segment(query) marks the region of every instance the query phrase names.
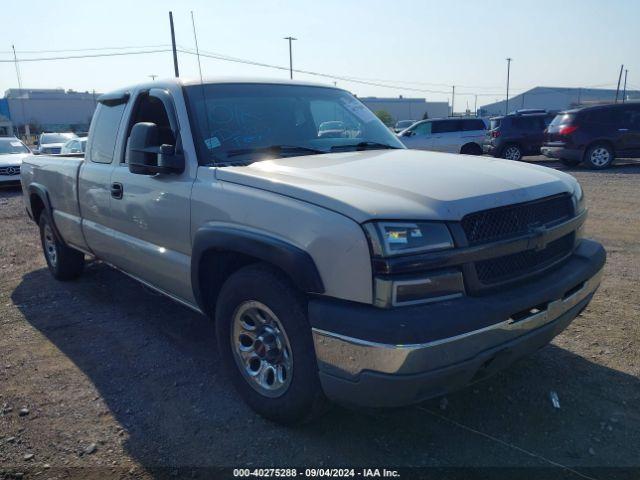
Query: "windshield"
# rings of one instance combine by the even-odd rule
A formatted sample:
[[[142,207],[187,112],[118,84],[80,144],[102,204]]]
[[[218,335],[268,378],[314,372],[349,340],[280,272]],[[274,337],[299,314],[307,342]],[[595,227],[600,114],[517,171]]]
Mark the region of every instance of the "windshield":
[[[9,138],[7,139],[0,139],[0,155],[13,154],[18,154],[29,153],[28,149],[22,142],[15,138]]]
[[[40,142],[41,144],[64,143],[70,139],[77,137],[74,133],[46,133],[41,135]]]
[[[193,126],[200,149],[207,161],[219,164],[244,164],[253,162],[269,156],[292,156],[374,148],[404,148],[384,124],[356,98],[347,92],[339,89],[296,85],[248,84],[219,84],[197,85],[186,87],[187,98]]]

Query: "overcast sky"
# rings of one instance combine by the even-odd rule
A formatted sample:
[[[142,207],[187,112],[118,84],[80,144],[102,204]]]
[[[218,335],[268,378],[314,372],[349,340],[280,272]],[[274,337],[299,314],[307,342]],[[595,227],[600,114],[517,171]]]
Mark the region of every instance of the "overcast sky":
[[[0,33],[0,60],[12,59],[11,47],[14,43],[20,58],[105,53],[109,51],[20,53],[35,50],[66,50],[110,47],[169,46],[168,10],[174,11],[177,43],[185,48],[194,48],[190,11],[194,11],[201,50],[288,68],[288,46],[283,37],[291,35],[300,39],[293,44],[294,68],[391,85],[383,87],[337,80],[337,84],[361,96],[416,96],[434,100],[448,100],[452,85],[456,85],[456,105],[473,107],[474,93],[480,94],[479,105],[503,98],[506,80],[506,57],[512,57],[511,83],[514,93],[536,86],[615,87],[621,62],[629,69],[628,88],[640,88],[640,0],[438,0],[360,0],[305,0],[125,1],[121,0],[74,2],[34,0],[25,3],[9,2],[4,5]],[[148,75],[173,76],[171,52],[141,55],[19,63],[23,87],[106,91],[148,79]],[[251,76],[288,78],[287,71],[202,58],[204,76]],[[0,63],[0,92],[18,86],[14,63]],[[195,56],[179,53],[181,76],[198,76]],[[333,80],[295,73],[293,78],[333,83]],[[151,50],[156,48],[132,48],[127,51]]]

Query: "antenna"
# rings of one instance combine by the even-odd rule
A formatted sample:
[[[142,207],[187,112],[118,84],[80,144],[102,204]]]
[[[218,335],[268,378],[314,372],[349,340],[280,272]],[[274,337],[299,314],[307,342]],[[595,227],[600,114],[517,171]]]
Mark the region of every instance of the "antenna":
[[[193,32],[196,51],[200,79],[201,93],[203,98],[204,106],[204,111],[208,137],[205,141],[205,145],[209,153],[209,145],[206,141],[211,139],[213,135],[212,132],[209,118],[209,114],[203,79],[199,50],[197,35],[193,11],[190,11],[191,16]],[[215,156],[214,158],[214,166],[215,164]]]

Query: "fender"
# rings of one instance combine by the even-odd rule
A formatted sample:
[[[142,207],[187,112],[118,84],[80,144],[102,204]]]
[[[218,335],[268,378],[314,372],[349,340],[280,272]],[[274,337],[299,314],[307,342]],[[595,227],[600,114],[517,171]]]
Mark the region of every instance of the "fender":
[[[194,296],[199,306],[204,311],[203,298],[200,285],[200,261],[204,254],[211,249],[248,255],[278,267],[289,277],[300,290],[309,293],[324,293],[324,287],[315,263],[309,254],[300,248],[269,235],[226,226],[206,226],[197,231],[194,238],[191,260],[191,277]]]
[[[33,183],[28,186],[29,198],[31,200],[32,195],[38,196],[43,203],[45,211],[51,223],[51,227],[56,239],[64,245],[66,245],[66,243],[60,234],[55,224],[50,198],[47,189],[42,185],[37,183]],[[30,217],[36,222],[35,216],[32,210],[31,201],[29,201],[29,208],[28,212]]]

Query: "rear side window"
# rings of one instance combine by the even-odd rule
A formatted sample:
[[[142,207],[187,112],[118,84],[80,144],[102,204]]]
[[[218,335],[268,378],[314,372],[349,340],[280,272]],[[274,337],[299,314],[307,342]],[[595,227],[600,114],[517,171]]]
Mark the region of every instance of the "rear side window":
[[[461,130],[461,121],[455,120],[445,120],[433,122],[432,133],[444,133],[457,132]]]
[[[90,136],[91,140],[89,149],[89,157],[92,162],[101,163],[111,163],[113,159],[115,145],[120,124],[126,104],[122,103],[114,106],[108,106],[104,104],[99,104],[92,123]]]
[[[537,117],[514,117],[512,120],[512,124],[516,129],[523,130],[543,130],[546,126],[543,117],[535,116]]]
[[[479,119],[467,119],[462,121],[462,128],[465,131],[485,130],[485,125],[483,121]]]
[[[615,122],[616,114],[617,112],[612,109],[598,109],[596,110],[588,111],[583,114],[584,121],[588,123],[603,124],[611,124]]]

